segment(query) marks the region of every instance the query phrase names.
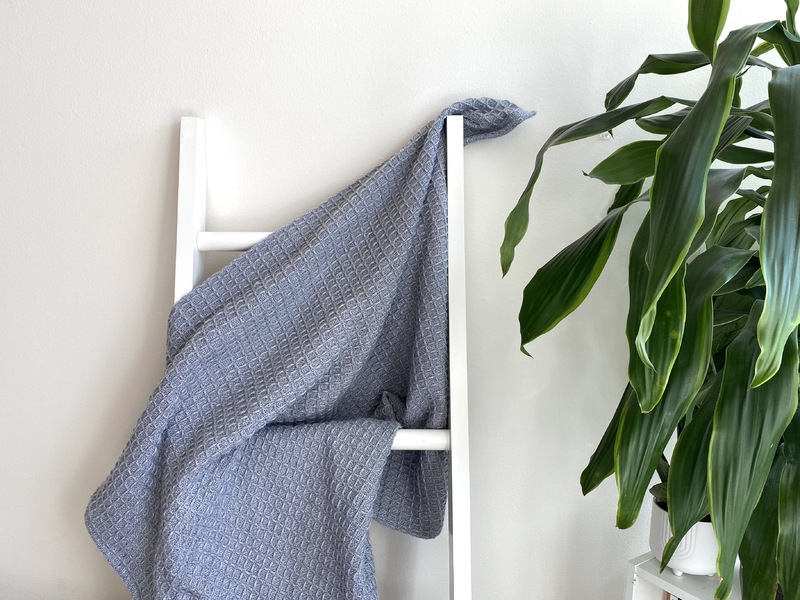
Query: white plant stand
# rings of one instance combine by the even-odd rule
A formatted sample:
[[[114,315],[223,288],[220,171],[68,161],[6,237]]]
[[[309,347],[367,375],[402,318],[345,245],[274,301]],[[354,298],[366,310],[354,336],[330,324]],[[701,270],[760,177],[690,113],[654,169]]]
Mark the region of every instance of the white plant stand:
[[[626,600],[670,600],[670,594],[681,600],[713,600],[715,589],[718,583],[718,577],[689,575],[677,576],[667,568],[663,573],[659,572],[659,561],[650,553],[646,553],[629,561],[627,571]],[[734,588],[729,600],[741,600],[741,591],[739,581],[738,564],[734,579]]]

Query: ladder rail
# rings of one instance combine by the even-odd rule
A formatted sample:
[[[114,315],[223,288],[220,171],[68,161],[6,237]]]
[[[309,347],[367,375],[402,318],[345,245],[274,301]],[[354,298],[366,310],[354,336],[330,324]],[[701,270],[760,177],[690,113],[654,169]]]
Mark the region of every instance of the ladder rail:
[[[464,203],[463,116],[457,115],[446,118],[447,150],[448,229],[448,286],[450,386],[449,423],[451,441],[450,460],[450,582],[451,600],[471,600],[471,537],[470,502],[469,445],[467,376],[466,301],[465,228]]]
[[[423,450],[450,451],[449,543],[450,547],[450,600],[471,600],[471,542],[469,468],[469,440],[467,386],[466,299],[464,218],[463,116],[455,115],[446,118],[447,187],[448,191],[448,286],[450,385],[449,430],[402,429],[397,432],[392,445],[392,450]],[[268,236],[271,232],[205,232],[207,177],[204,120],[196,117],[182,117],[181,122],[178,197],[178,212],[175,275],[175,298],[176,302],[199,283],[202,275],[202,251],[245,251]]]

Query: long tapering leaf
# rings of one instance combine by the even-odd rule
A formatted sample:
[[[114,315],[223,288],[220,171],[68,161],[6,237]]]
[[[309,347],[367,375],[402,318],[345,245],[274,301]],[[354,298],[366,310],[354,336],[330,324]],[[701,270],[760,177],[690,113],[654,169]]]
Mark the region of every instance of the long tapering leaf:
[[[671,475],[668,481],[668,516],[673,534],[665,546],[662,557],[661,570],[665,568],[684,537],[691,527],[709,514],[707,491],[707,469],[708,455],[716,397],[713,393],[701,406],[689,425],[685,428],[678,439],[672,456]],[[720,378],[717,378],[713,387],[718,396]]]
[[[774,26],[775,22],[743,28],[732,32],[719,47],[708,86],[699,101],[678,128],[659,149],[651,194],[651,230],[648,260],[650,270],[644,304],[643,315],[635,344],[645,364],[649,362],[645,343],[649,337],[655,320],[656,306],[659,298],[686,257],[696,233],[702,224],[704,216],[704,201],[709,167],[721,133],[730,113],[735,78],[742,68],[758,34]]]
[[[775,459],[764,487],[762,495],[753,513],[739,548],[739,555],[742,566],[742,580],[743,596],[749,600],[775,600],[778,580],[777,563],[778,515],[778,499],[779,485],[785,461],[780,451]]]
[[[715,298],[714,305],[714,322],[715,326],[720,324],[733,322],[741,318],[748,318],[752,310],[753,304],[755,301],[750,295],[744,293],[740,294],[728,294]]]
[[[710,235],[706,238],[706,243],[708,247],[717,245],[721,246],[744,247],[739,245],[740,238],[744,231],[742,225],[748,212],[752,211],[757,207],[751,200],[744,198],[737,198],[730,201],[720,213]],[[750,246],[754,240],[748,236]]]
[[[786,465],[781,475],[778,512],[778,546],[777,550],[778,576],[786,600],[800,600],[800,411],[794,417],[784,434],[783,453],[786,459]]]
[[[657,115],[636,119],[636,124],[645,131],[658,135],[670,135],[681,124],[692,108],[686,107],[675,112],[661,115]]]
[[[634,345],[635,333],[641,318],[640,312],[643,301],[643,293],[647,278],[648,272],[646,261],[646,252],[650,232],[649,212],[643,220],[631,246],[629,258],[628,283],[629,297],[629,309],[626,324],[626,334],[629,344],[629,355],[628,374],[629,380],[638,393],[647,389],[647,371],[654,373],[652,364],[644,365]]]
[[[774,154],[769,151],[762,150],[735,145],[731,145],[720,152],[716,157],[721,161],[732,164],[754,164],[766,162],[770,162],[774,160]]]
[[[615,468],[619,493],[617,523],[618,527],[628,527],[636,520],[649,482],[670,437],[693,402],[704,381],[711,354],[713,327],[712,297],[715,291],[725,284],[746,264],[753,253],[730,248],[714,247],[696,258],[688,267],[686,277],[686,320],[682,343],[661,401],[648,413],[642,413],[636,403],[629,403],[622,416],[617,437],[615,456]],[[634,240],[632,251],[641,251],[644,244],[641,233]],[[635,350],[630,349],[635,361]]]
[[[785,600],[800,600],[800,501],[800,461],[787,461],[781,477],[779,498],[778,519],[778,577],[784,593]]]
[[[640,140],[621,147],[597,165],[588,175],[605,183],[618,185],[635,183],[653,175],[655,169],[656,153],[665,140]],[[730,116],[724,126],[713,156],[724,160],[723,156],[733,159],[754,158],[763,160],[745,160],[743,164],[771,160],[772,154],[753,149],[734,147],[731,151],[729,147],[747,130],[753,118],[746,116]]]
[[[747,263],[743,269],[726,284],[719,289],[716,294],[718,296],[729,294],[748,288],[748,283],[756,272],[760,271],[760,263],[757,258],[753,258]],[[715,310],[716,312],[716,303]]]
[[[670,75],[688,72],[709,64],[708,58],[700,52],[691,51],[682,53],[649,55],[642,64],[637,71],[619,83],[607,93],[605,101],[606,110],[612,110],[618,107],[628,96],[634,87],[639,75],[648,74]]]
[[[739,109],[732,107],[732,115],[725,124],[732,132],[734,127],[740,126],[740,130],[733,135],[727,136],[735,141],[738,136],[754,137],[760,139],[771,139],[771,136],[767,135],[765,130],[772,130],[772,120],[770,116],[751,109]],[[690,112],[690,108],[686,108],[676,112],[637,119],[636,124],[645,131],[658,135],[668,135],[675,131]],[[731,143],[730,139],[726,144],[720,144],[723,148]],[[722,148],[718,147],[716,151],[718,154]],[[743,119],[750,119],[747,123]],[[724,139],[721,135],[720,142]]]
[[[548,139],[537,154],[533,171],[526,187],[517,203],[506,219],[504,239],[500,249],[502,273],[506,275],[514,259],[515,249],[526,233],[529,221],[529,205],[532,192],[541,172],[545,152],[552,146],[570,142],[606,132],[629,120],[657,113],[675,104],[676,100],[664,97],[659,97],[637,104],[623,107],[570,124],[558,128]]]
[[[749,218],[732,223],[730,227],[722,233],[723,237],[719,239],[720,245],[745,249],[750,249],[758,242],[760,221],[760,215],[755,215]]]
[[[750,126],[752,122],[752,118],[744,116],[731,115],[727,120],[722,130],[721,134],[714,152],[713,157],[716,158],[729,146],[738,140]]]
[[[756,337],[756,324],[762,309],[761,301],[755,303],[747,324],[727,350],[721,391],[716,405],[709,457],[708,485],[712,520],[720,548],[717,566],[721,579],[714,597],[725,600],[732,590],[736,555],[771,468],[779,440],[797,410],[798,368],[797,337],[791,335],[785,345],[780,369],[773,378],[758,388],[748,388],[754,370],[758,345]]]
[[[800,168],[797,163],[800,152],[800,66],[783,68],[774,74],[769,86],[770,100],[777,130],[775,142],[775,163],[771,188],[764,210],[761,227],[761,261],[767,292],[764,309],[758,328],[758,338],[761,349],[752,385],[757,386],[768,380],[778,369],[785,340],[800,323]]]
[[[618,426],[624,406],[634,396],[633,402],[635,403],[635,393],[630,385],[627,385],[613,416],[597,448],[591,457],[588,464],[581,474],[580,479],[583,496],[597,488],[599,484],[614,472],[614,448]]]
[[[635,183],[620,186],[617,192],[616,192],[614,200],[607,212],[611,212],[615,209],[630,204],[635,201],[639,200],[644,201],[649,199],[649,190],[644,196],[640,198],[640,194],[642,194],[643,182],[640,181]]]
[[[756,131],[747,130],[748,135],[761,139],[770,139],[770,136],[764,136],[765,132],[770,132],[774,131],[774,123],[769,111],[769,101],[765,100],[744,109],[735,107],[731,111],[732,115],[741,116],[745,116],[752,119],[752,126]],[[748,63],[752,62],[752,56],[748,59]]]
[[[787,427],[784,433],[785,450],[786,458],[792,461],[800,461],[800,410],[794,414],[791,422]]]
[[[773,44],[775,48],[787,65],[795,65],[800,64],[800,38],[794,33],[781,26],[770,29],[760,35],[763,39]]]
[[[690,247],[689,254],[694,254],[703,244],[712,231],[718,216],[719,210],[724,201],[730,198],[739,188],[744,178],[748,173],[748,169],[711,169],[708,175],[705,198],[704,215],[703,221],[695,236]]]
[[[666,291],[659,300],[659,309],[654,327],[655,332],[648,347],[648,353],[651,358],[651,364],[643,363],[634,345],[638,324],[641,319],[642,294],[647,280],[648,270],[645,258],[649,237],[649,218],[645,217],[631,247],[629,266],[629,310],[627,319],[626,330],[629,346],[629,360],[628,377],[636,392],[642,412],[650,412],[661,398],[668,381],[669,375],[679,350],[683,333],[686,310],[684,283],[682,274],[673,278]]]
[[[715,369],[720,370],[724,369],[725,359],[725,351],[730,344],[739,334],[743,328],[747,320],[745,317],[719,326],[715,326],[712,341],[712,356]]]
[[[598,179],[607,184],[615,184],[619,185],[636,183],[652,175],[655,168],[655,159],[657,151],[663,140],[642,140],[633,142],[618,149],[601,162],[588,173],[589,177]]]
[[[785,0],[787,8],[786,16],[787,26],[788,30],[795,35],[799,34],[798,33],[796,25],[796,15],[800,6],[800,0]]]
[[[659,299],[654,323],[652,327],[653,334],[647,343],[647,353],[651,361],[649,366],[640,370],[629,370],[629,376],[638,374],[642,377],[636,377],[638,385],[637,394],[642,394],[638,401],[643,412],[650,412],[660,401],[669,380],[671,372],[682,343],[686,316],[685,266],[681,266],[672,279]],[[644,367],[644,363],[635,363]]]
[[[736,190],[740,196],[750,199],[761,207],[765,206],[767,197],[763,194],[769,192],[769,185],[764,188],[759,188],[759,190],[745,189]]]
[[[757,167],[751,166],[747,169],[749,174],[771,182],[773,174],[773,167]]]
[[[717,42],[725,24],[729,8],[730,0],[689,0],[689,34],[694,46],[712,61],[714,60]]]
[[[538,270],[524,289],[522,306],[519,315],[521,339],[521,347],[543,334],[547,332],[578,307],[588,294],[602,271],[612,251],[622,218],[629,205],[613,210],[597,225],[583,236],[565,248]]]

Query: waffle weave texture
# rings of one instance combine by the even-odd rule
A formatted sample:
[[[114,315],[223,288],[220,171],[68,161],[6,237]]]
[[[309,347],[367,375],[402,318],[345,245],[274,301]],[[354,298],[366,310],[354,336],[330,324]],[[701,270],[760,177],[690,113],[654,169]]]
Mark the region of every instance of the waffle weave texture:
[[[466,142],[502,135],[532,115],[505,101],[472,98],[449,107],[386,163],[299,219],[280,229],[194,289],[175,305],[169,317],[167,363],[164,378],[153,393],[117,465],[89,501],[85,520],[92,538],[137,600],[376,599],[377,593],[368,529],[371,519],[415,536],[434,537],[441,531],[447,494],[446,452],[390,452],[397,428],[442,428],[447,426],[447,230],[443,119],[450,114],[464,114]]]

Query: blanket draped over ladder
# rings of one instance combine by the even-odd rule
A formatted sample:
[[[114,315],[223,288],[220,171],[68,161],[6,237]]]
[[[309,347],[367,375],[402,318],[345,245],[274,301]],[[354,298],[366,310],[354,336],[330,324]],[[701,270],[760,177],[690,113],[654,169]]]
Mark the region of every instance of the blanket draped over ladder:
[[[90,535],[137,600],[376,599],[377,591],[368,528],[370,520],[424,539],[438,535],[442,527],[447,493],[447,454],[443,452],[390,452],[397,428],[443,428],[447,426],[447,216],[443,128],[446,115],[464,115],[465,143],[505,134],[532,114],[504,101],[474,98],[449,107],[384,164],[310,212],[265,239],[186,295],[173,308],[169,317],[167,367],[115,468],[91,498],[85,517]]]

